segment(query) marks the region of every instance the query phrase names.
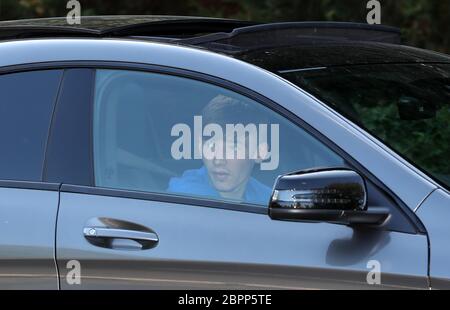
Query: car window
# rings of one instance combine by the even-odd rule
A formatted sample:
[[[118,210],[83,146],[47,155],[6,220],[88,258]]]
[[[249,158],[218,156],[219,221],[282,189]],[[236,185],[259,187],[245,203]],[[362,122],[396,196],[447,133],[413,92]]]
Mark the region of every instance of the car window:
[[[330,68],[318,68],[314,70],[288,70],[282,76],[307,90],[362,127],[369,131],[419,168],[427,173],[445,187],[450,190],[450,164],[449,160],[450,150],[450,64],[395,64],[383,65],[379,64]]]
[[[302,129],[263,105],[233,91],[196,80],[164,74],[118,70],[97,70],[96,77],[94,115],[94,165],[96,186],[102,187],[152,192],[193,197],[200,197],[228,202],[240,202],[266,206],[270,198],[272,185],[278,175],[307,168],[344,166],[344,160]]]
[[[53,109],[62,73],[62,70],[44,70],[38,71],[16,73],[0,75],[0,141],[2,148],[0,155],[0,179],[9,180],[34,181],[41,181],[46,143]]]

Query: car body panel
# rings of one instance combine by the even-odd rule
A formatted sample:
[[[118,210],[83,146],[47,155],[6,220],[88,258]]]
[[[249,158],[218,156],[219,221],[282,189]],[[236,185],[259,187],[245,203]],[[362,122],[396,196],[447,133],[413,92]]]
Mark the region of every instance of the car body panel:
[[[0,188],[0,289],[58,289],[58,275],[55,263],[55,233],[56,219],[59,197],[58,191],[49,191],[33,189],[9,188]]]
[[[128,289],[171,288],[193,288],[197,289],[226,288],[269,288],[276,289],[297,288],[428,288],[427,268],[428,260],[426,235],[400,233],[375,230],[355,230],[343,225],[273,221],[268,215],[206,207],[85,194],[62,192],[59,214],[57,247],[62,289],[95,289],[124,288]],[[83,235],[83,229],[95,218],[116,219],[142,225],[154,231],[159,236],[159,243],[153,248],[145,250],[116,249],[100,247],[90,243]],[[70,269],[65,267],[70,260],[79,260],[81,268],[81,285],[75,285],[65,281]],[[366,281],[371,260],[379,261],[381,265],[381,285],[369,286]]]
[[[431,286],[434,288],[443,288],[450,289],[450,269],[449,265],[450,259],[450,249],[449,245],[450,235],[450,227],[449,223],[450,219],[450,195],[446,192],[442,190],[436,190],[427,198],[417,211],[417,214],[427,228],[429,240],[430,240],[430,276]]]
[[[229,57],[199,49],[132,40],[104,39],[39,39],[4,42],[0,43],[0,67],[63,61],[110,61],[152,64],[189,70],[211,75],[240,85],[253,90],[279,104],[295,114],[335,143],[368,170],[390,189],[412,210],[416,209],[426,196],[438,186],[428,177],[355,125],[349,122],[308,94],[277,76],[257,67]]]

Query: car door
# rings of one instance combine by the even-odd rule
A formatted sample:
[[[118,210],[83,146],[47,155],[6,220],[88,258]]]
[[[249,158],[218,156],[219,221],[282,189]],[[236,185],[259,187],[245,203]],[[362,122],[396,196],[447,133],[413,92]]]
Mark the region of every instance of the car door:
[[[12,73],[5,72],[0,75],[0,142],[2,147],[0,154],[0,289],[56,289],[58,285],[57,271],[54,258],[55,252],[55,238],[56,216],[59,199],[59,184],[43,183],[42,178],[47,139],[62,74],[62,70],[16,71]]]
[[[67,106],[57,111],[55,128],[60,128],[61,136],[51,141],[50,163],[62,162],[50,168],[47,181],[62,182],[57,231],[56,252],[61,288],[89,289],[242,288],[353,288],[367,287],[427,288],[428,246],[424,229],[393,194],[338,148],[302,121],[261,96],[231,83],[181,70],[163,68],[135,71],[123,67],[96,69],[79,69],[83,77],[73,77],[73,84],[79,85],[64,102]],[[276,176],[289,172],[316,167],[351,167],[363,175],[367,184],[369,205],[389,208],[391,215],[390,223],[381,229],[364,227],[356,228],[330,223],[287,222],[270,220],[267,207]]]
[[[448,221],[450,217],[450,213],[449,209],[450,203],[450,193],[444,189],[436,189],[423,203],[418,210],[417,213],[426,226],[429,234],[430,242],[430,286],[434,289],[450,289],[450,273],[447,265],[450,255],[447,245],[450,235],[450,230],[448,226]]]

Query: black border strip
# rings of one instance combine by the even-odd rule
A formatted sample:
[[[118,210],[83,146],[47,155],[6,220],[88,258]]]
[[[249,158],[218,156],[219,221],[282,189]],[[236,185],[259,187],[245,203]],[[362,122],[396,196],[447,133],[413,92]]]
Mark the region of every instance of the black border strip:
[[[45,62],[15,65],[0,68],[0,74],[7,72],[16,72],[34,70],[61,68],[82,68],[105,69],[130,70],[166,74],[197,80],[224,88],[245,96],[258,102],[269,108],[306,131],[346,160],[350,165],[371,182],[396,203],[401,211],[416,229],[416,233],[426,234],[426,229],[422,223],[411,209],[383,183],[380,181],[362,165],[348,154],[332,141],[292,112],[268,98],[254,91],[236,83],[203,73],[188,70],[165,66],[142,63],[115,61],[51,61]],[[101,194],[102,190],[94,187],[92,190],[87,190],[92,194]],[[171,202],[177,201],[188,204],[189,199],[185,198],[180,199],[174,198]],[[218,207],[216,202],[210,201],[207,206]],[[67,187],[70,185],[63,185],[61,189],[64,191],[75,187]],[[134,196],[135,192],[124,191],[132,194]],[[129,194],[127,198],[133,198]],[[235,209],[241,209],[240,205]]]

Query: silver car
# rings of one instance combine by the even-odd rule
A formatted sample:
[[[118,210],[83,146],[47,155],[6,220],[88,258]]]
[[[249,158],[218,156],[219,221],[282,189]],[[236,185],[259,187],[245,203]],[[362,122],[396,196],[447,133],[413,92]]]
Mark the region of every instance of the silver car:
[[[0,22],[0,144],[0,289],[318,289],[325,288],[362,289],[379,288],[406,289],[450,288],[450,125],[450,56],[401,45],[399,31],[391,27],[349,23],[255,23],[223,19],[149,16],[83,17],[80,25],[69,26],[63,18]]]

